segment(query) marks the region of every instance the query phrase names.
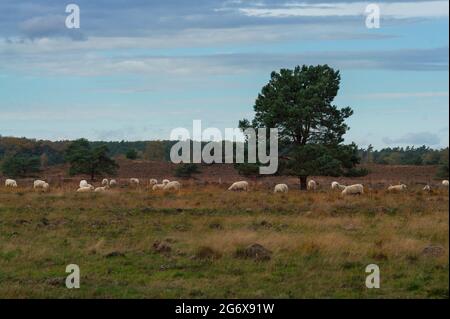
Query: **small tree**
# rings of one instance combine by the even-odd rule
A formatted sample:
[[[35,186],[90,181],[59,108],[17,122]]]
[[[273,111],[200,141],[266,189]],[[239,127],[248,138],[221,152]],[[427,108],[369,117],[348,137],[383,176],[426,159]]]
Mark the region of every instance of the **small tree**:
[[[193,163],[186,163],[178,166],[175,171],[175,176],[180,177],[188,177],[188,178],[192,176],[192,174],[199,173],[199,170],[197,164]]]
[[[6,158],[5,159],[2,164],[2,171],[4,175],[12,177],[24,177],[29,175],[40,171],[40,158],[36,156],[18,155],[13,155]]]
[[[165,159],[165,146],[164,142],[160,141],[149,141],[146,146],[143,155],[145,159],[155,161],[164,161]]]
[[[138,155],[137,151],[134,149],[129,149],[126,153],[126,158],[132,160],[133,160],[137,159]]]
[[[117,171],[118,166],[116,162],[108,156],[108,148],[104,145],[92,148],[89,142],[85,139],[80,139],[71,143],[66,152],[66,161],[70,163],[69,175],[86,174],[90,176],[93,181],[95,176],[104,174],[115,175]]]
[[[438,169],[436,173],[436,178],[445,179],[445,178],[449,178],[449,163],[447,162],[442,164],[441,164]]]
[[[236,170],[237,169],[239,175],[250,177],[253,177],[258,175],[259,173],[259,168],[260,166],[256,163],[236,163],[234,166]]]

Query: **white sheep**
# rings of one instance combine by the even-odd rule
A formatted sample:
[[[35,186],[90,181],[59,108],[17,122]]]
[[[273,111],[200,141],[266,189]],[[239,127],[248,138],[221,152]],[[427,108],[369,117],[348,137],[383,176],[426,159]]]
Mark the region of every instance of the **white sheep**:
[[[174,190],[176,191],[180,190],[181,186],[181,184],[177,181],[171,181],[169,182],[164,184],[163,190]]]
[[[35,180],[33,184],[33,188],[36,190],[41,190],[45,192],[47,192],[48,191],[50,186],[47,182],[40,180]]]
[[[91,192],[94,190],[90,187],[81,187],[77,189],[77,192],[81,192],[83,193],[87,192]]]
[[[247,181],[239,181],[234,183],[227,189],[230,191],[248,191],[248,187],[249,185]]]
[[[163,179],[165,180],[162,180],[162,184],[166,184],[170,182],[171,181],[167,179]]]
[[[89,185],[87,181],[85,180],[81,180],[79,184],[79,186],[80,188],[87,187],[87,185]]]
[[[334,190],[338,189],[342,190],[345,189],[346,186],[339,183],[335,181],[334,180],[331,184],[331,189]]]
[[[353,184],[355,185],[346,186],[342,192],[341,194],[345,196],[346,195],[360,195],[364,194],[364,188],[362,184]]]
[[[112,187],[118,186],[116,185],[118,184],[117,181],[115,179],[111,179],[109,183],[109,186]]]
[[[99,187],[95,188],[94,192],[104,192],[108,191],[108,186],[102,186],[104,187]]]
[[[35,189],[39,188],[43,188],[44,184],[46,184],[46,182],[42,180],[35,180],[33,184],[33,188]]]
[[[156,184],[152,186],[152,190],[154,191],[159,190],[165,189],[164,188],[166,184]]]
[[[152,179],[149,180],[150,187],[151,186],[158,184],[158,183],[157,179],[152,178]]]
[[[287,193],[288,191],[288,186],[285,184],[279,184],[275,185],[274,189],[274,193]]]
[[[14,180],[10,179],[6,179],[5,182],[5,187],[10,187],[15,188],[19,187],[17,185],[17,182]]]
[[[316,190],[317,188],[317,184],[314,180],[310,180],[307,185],[307,189],[310,190]]]
[[[431,192],[431,186],[430,185],[426,185],[425,187],[424,185],[423,191],[430,192]]]
[[[449,187],[449,181],[447,180],[443,180],[442,183],[443,186]]]
[[[109,183],[108,179],[104,178],[106,179],[103,179],[101,184],[103,185],[101,186],[108,186],[109,184]]]
[[[398,192],[405,191],[407,190],[407,186],[404,184],[401,184],[397,185],[391,185],[388,187],[388,191],[391,192]]]
[[[130,180],[129,180],[131,185],[134,186],[139,186],[140,182],[138,178],[130,178]]]

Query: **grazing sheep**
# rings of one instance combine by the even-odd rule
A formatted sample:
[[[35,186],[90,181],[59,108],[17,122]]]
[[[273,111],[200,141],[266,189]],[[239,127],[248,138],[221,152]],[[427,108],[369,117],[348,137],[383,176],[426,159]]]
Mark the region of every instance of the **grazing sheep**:
[[[353,184],[355,185],[346,186],[342,192],[341,194],[345,196],[346,195],[360,195],[364,194],[364,188],[362,184]]]
[[[149,180],[150,187],[151,186],[158,184],[158,183],[157,179],[152,178],[152,179]]]
[[[334,190],[339,189],[341,190],[345,189],[346,186],[338,183],[338,182],[335,181],[331,183],[331,189]]]
[[[81,187],[77,189],[77,192],[81,192],[83,193],[87,192],[91,192],[94,190],[90,187]]]
[[[398,192],[405,191],[407,190],[407,186],[405,184],[402,184],[398,185],[394,185],[394,186],[392,185],[388,187],[388,191],[391,192]]]
[[[49,185],[47,182],[40,180],[36,180],[35,182],[34,180],[33,188],[36,190],[41,190],[45,192],[47,192],[48,191],[50,186]]]
[[[153,185],[152,189],[153,191],[160,190],[164,189],[164,188],[166,184],[157,184]]]
[[[279,184],[275,185],[274,189],[274,193],[287,193],[288,191],[288,186],[285,184]]]
[[[39,188],[43,188],[43,187],[46,183],[45,181],[41,180],[35,180],[33,184],[33,188],[35,189]]]
[[[18,183],[14,180],[10,179],[6,179],[5,182],[5,187],[11,187],[15,188],[18,187],[17,184]]]
[[[307,189],[310,190],[316,190],[317,188],[317,184],[314,180],[310,180],[307,185]]]
[[[80,188],[87,187],[89,185],[86,180],[82,180],[81,182],[80,180],[79,186]]]
[[[104,187],[99,187],[95,188],[94,192],[106,192],[108,190],[108,186],[102,186]]]
[[[426,185],[423,189],[423,191],[430,192],[431,192],[431,186],[430,185]]]
[[[48,192],[50,188],[50,187],[49,183],[45,183],[43,187],[43,191],[46,192]]]
[[[129,180],[131,185],[134,186],[139,186],[140,182],[138,178],[130,178],[130,180]]]
[[[162,189],[167,190],[173,190],[177,191],[180,190],[181,186],[181,184],[177,181],[172,181],[164,184],[164,188]]]
[[[101,184],[103,185],[101,186],[108,186],[109,184],[109,183],[108,179],[104,178],[106,179],[103,179]]]
[[[443,180],[442,183],[443,186],[449,187],[449,181],[447,180]]]
[[[96,190],[95,189],[95,187],[93,185],[89,184],[85,184],[85,186],[79,188],[87,188],[91,190],[92,191]]]
[[[248,191],[248,187],[249,185],[247,181],[239,181],[234,183],[227,189],[230,191]]]
[[[115,179],[111,179],[109,183],[109,186],[112,187],[118,186],[116,185],[118,184],[117,181]]]
[[[162,179],[162,184],[166,184],[170,182],[168,179],[164,179],[163,181]]]

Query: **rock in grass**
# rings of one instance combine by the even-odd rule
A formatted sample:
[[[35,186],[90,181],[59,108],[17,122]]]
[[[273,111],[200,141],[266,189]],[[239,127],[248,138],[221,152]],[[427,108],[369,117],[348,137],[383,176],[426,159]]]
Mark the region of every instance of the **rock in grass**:
[[[199,248],[198,248],[193,258],[193,259],[204,260],[213,260],[220,259],[222,255],[218,252],[211,248],[206,246],[204,246]]]
[[[236,257],[239,258],[253,259],[259,261],[263,261],[270,260],[271,258],[272,252],[261,245],[259,244],[253,244],[243,249],[238,249],[235,254]]]
[[[49,278],[45,280],[45,284],[53,286],[61,286],[65,285],[65,278],[63,277],[56,277],[54,278]]]
[[[108,253],[104,256],[107,258],[118,257],[123,257],[126,255],[122,252],[118,251],[113,251]]]
[[[153,248],[155,252],[162,253],[167,253],[171,251],[171,247],[168,243],[162,242],[158,240],[156,240],[153,244]]]
[[[422,255],[429,257],[438,257],[442,256],[445,252],[445,248],[441,246],[437,245],[427,245],[422,251]]]
[[[222,230],[223,228],[223,226],[218,222],[214,222],[210,224],[209,223],[209,228],[212,229]]]

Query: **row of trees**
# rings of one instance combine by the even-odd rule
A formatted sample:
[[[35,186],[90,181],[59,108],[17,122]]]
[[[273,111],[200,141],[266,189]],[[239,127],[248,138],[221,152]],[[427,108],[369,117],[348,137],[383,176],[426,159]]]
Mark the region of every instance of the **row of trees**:
[[[389,165],[438,165],[448,162],[448,148],[442,149],[433,149],[425,146],[419,147],[404,147],[385,148],[377,150],[370,146],[366,149],[358,149],[358,155],[361,159],[361,163],[371,163]],[[19,155],[29,158],[32,157],[39,158],[42,168],[65,162],[65,153],[72,141],[46,141],[22,138],[6,137],[0,136],[0,162],[11,157]],[[131,142],[124,141],[116,142],[89,142],[93,147],[106,146],[110,157],[125,157],[131,159],[138,159],[158,161],[170,161],[170,150],[175,141],[164,141],[153,141]]]
[[[436,150],[424,145],[420,147],[402,147],[386,148],[379,150],[374,150],[372,146],[370,146],[366,149],[360,149],[359,152],[363,163],[371,163],[389,165],[438,165],[448,163],[449,155],[449,151],[448,147],[444,149]]]

